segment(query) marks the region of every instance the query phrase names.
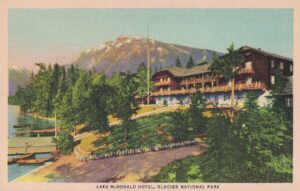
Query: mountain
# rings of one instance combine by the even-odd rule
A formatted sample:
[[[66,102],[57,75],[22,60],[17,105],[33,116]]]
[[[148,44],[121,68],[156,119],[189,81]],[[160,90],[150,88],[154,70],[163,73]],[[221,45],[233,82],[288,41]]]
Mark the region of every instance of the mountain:
[[[122,36],[113,41],[109,41],[104,43],[97,47],[83,51],[80,55],[72,64],[76,65],[80,68],[87,70],[94,70],[104,72],[109,76],[115,72],[126,72],[133,73],[137,71],[138,65],[142,62],[147,63],[147,39],[142,37],[132,36]],[[149,41],[150,59],[151,67],[152,71],[156,71],[162,68],[165,68],[172,65],[175,65],[176,58],[179,57],[183,66],[185,66],[190,56],[192,56],[195,64],[202,62],[211,62],[214,54],[221,55],[221,53],[215,51],[204,49],[200,49],[166,43],[150,39]]]
[[[23,87],[25,87],[30,82],[31,72],[28,70],[24,68],[9,68],[9,95],[11,96],[15,94],[17,90],[18,86]]]

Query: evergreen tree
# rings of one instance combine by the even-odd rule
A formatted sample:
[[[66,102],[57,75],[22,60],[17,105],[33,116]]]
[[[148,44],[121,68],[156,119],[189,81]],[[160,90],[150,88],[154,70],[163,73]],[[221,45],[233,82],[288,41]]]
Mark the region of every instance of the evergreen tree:
[[[137,85],[137,93],[138,97],[142,100],[142,104],[144,104],[143,99],[147,96],[148,90],[147,70],[147,69],[144,63],[141,63],[138,68],[137,73],[134,79]],[[154,85],[153,81],[151,79],[150,81],[150,92],[153,89]],[[151,72],[150,75],[151,77]]]
[[[189,110],[190,122],[190,126],[195,133],[204,133],[205,127],[207,123],[207,119],[203,116],[203,114],[206,110],[206,102],[202,95],[198,90],[196,93],[191,96],[191,104]]]
[[[109,81],[109,83],[113,88],[114,89],[113,96],[113,100],[111,105],[113,105],[114,115],[118,118],[122,120],[122,125],[124,129],[124,140],[127,141],[128,139],[128,132],[129,128],[132,123],[131,119],[132,115],[136,113],[137,109],[139,108],[138,104],[135,99],[137,88],[137,84],[131,75],[127,74],[123,76],[114,75]]]
[[[175,66],[178,67],[182,67],[182,65],[179,57],[176,58]]]
[[[230,44],[232,45],[227,49],[228,53],[227,53],[221,57],[215,57],[213,62],[211,66],[210,65],[210,70],[215,74],[220,75],[227,80],[230,80],[231,84],[231,108],[234,108],[234,96],[235,88],[234,90],[235,84],[235,78],[238,74],[238,68],[244,61],[244,57],[240,53],[239,51],[234,49],[234,44]]]
[[[190,68],[194,67],[194,62],[192,56],[190,56],[189,61],[187,63],[186,68]]]
[[[284,119],[282,114],[273,112],[268,108],[260,108],[257,104],[257,97],[253,94],[248,94],[246,100],[244,110],[238,112],[233,122],[222,113],[215,113],[209,123],[206,142],[209,146],[206,152],[202,166],[203,177],[205,177],[205,181],[214,182],[289,182],[292,180],[292,168],[291,149],[287,149],[285,143],[291,139],[291,135],[287,133],[288,125]]]

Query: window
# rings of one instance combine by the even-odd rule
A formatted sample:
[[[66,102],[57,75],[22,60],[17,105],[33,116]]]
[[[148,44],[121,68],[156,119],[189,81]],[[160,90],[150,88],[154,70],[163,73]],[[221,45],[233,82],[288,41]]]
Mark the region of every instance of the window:
[[[282,62],[280,62],[280,69],[283,70],[284,68],[284,63]]]
[[[289,66],[290,72],[293,72],[293,65],[291,63]]]
[[[271,75],[271,84],[274,85],[275,83],[275,76],[273,75]]]
[[[275,68],[275,65],[274,60],[271,60],[271,68]]]
[[[245,68],[252,68],[252,63],[253,62],[249,61],[245,63]]]
[[[252,77],[247,77],[246,80],[246,84],[251,84],[252,82]]]

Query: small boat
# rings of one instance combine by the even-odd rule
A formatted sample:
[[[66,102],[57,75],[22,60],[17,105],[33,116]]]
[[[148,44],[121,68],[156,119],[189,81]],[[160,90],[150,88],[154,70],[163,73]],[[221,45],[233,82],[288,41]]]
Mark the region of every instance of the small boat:
[[[14,125],[14,128],[18,128],[31,127],[31,124],[18,124]]]
[[[21,156],[17,158],[13,158],[8,160],[8,166],[10,164],[14,164],[15,163],[19,160],[22,160],[31,158],[35,156],[35,153],[28,153],[30,154],[22,155]]]
[[[52,157],[42,158],[31,159],[17,160],[18,165],[19,164],[42,164],[46,162],[50,161],[54,159],[54,157],[50,156]]]

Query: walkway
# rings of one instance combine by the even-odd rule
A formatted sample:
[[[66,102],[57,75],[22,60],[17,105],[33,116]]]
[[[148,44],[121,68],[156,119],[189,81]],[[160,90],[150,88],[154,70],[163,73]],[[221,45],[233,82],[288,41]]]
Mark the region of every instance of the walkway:
[[[100,160],[96,160],[87,162],[81,162],[76,159],[74,155],[63,156],[57,161],[37,171],[17,179],[16,182],[142,182],[147,177],[156,175],[160,172],[161,168],[167,165],[174,160],[182,159],[190,155],[199,155],[203,152],[196,145],[192,146],[146,153],[136,155],[132,155],[108,158]]]

